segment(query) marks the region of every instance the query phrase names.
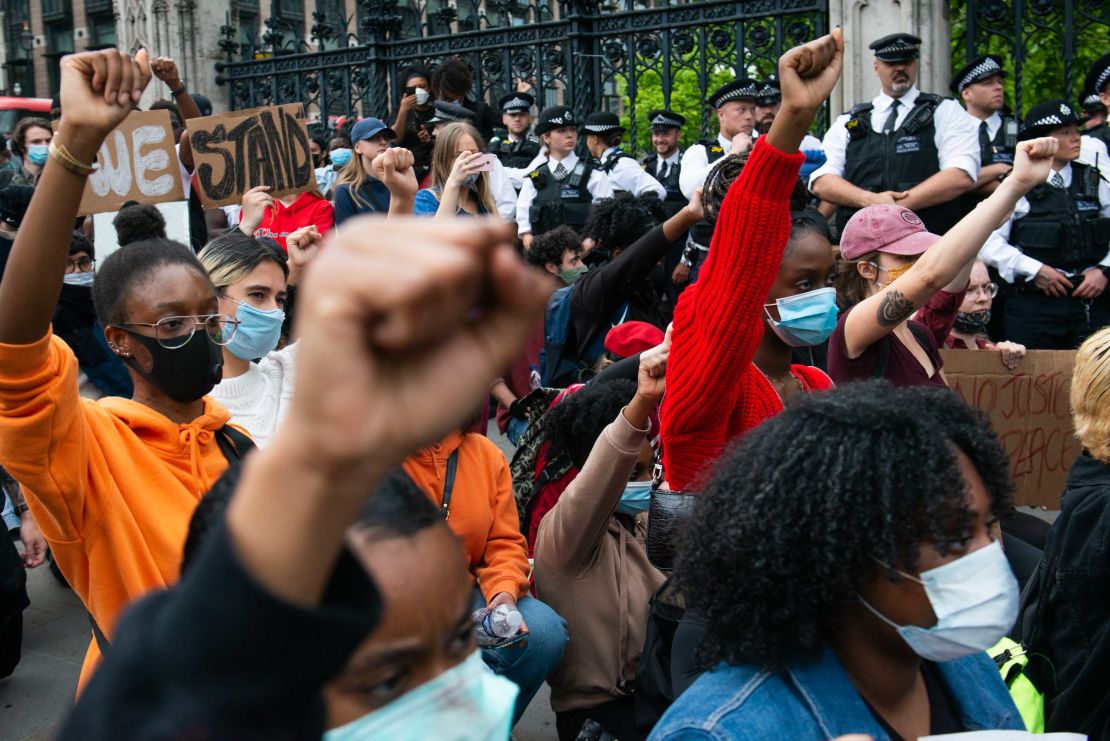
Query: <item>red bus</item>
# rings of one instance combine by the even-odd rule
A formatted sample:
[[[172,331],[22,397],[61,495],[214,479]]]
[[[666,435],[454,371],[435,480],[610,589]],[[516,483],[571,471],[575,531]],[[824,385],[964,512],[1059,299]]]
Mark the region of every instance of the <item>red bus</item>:
[[[52,101],[48,98],[35,98],[0,96],[0,134],[7,138],[19,120],[28,116],[35,116],[49,119]]]

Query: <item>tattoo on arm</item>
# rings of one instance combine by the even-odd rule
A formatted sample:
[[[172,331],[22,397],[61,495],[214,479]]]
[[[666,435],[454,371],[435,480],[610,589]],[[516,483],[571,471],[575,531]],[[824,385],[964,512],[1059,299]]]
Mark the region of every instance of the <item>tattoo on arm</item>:
[[[909,300],[899,291],[895,289],[890,289],[884,294],[877,313],[877,320],[880,326],[887,327],[896,326],[910,317],[917,308],[915,304]]]

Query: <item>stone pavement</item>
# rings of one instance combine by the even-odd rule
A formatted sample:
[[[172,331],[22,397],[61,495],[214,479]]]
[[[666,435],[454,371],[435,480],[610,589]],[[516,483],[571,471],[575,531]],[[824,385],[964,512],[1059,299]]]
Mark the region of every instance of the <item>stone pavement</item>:
[[[28,573],[28,589],[31,605],[24,613],[23,657],[12,678],[0,680],[0,741],[48,741],[54,737],[73,699],[80,669],[90,638],[90,626],[80,600],[68,589],[60,585],[45,565]],[[545,684],[512,734],[515,741],[542,741],[555,738],[554,714],[550,710],[547,688]],[[489,435],[508,456],[512,454],[512,445],[491,426]]]

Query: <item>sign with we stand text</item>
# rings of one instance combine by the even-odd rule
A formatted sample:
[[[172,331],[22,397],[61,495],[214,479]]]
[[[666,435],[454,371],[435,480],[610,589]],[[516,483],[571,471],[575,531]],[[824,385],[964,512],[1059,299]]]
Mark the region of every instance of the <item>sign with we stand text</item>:
[[[240,203],[244,192],[262,184],[270,187],[269,195],[276,196],[316,189],[313,163],[303,104],[295,103],[225,113],[187,121],[188,135],[196,168],[196,181],[201,202],[208,208]]]
[[[169,113],[165,110],[133,112],[107,136],[97,154],[98,169],[89,175],[79,208],[79,215],[117,211],[122,204],[131,200],[151,204],[183,200],[184,196],[179,163]]]

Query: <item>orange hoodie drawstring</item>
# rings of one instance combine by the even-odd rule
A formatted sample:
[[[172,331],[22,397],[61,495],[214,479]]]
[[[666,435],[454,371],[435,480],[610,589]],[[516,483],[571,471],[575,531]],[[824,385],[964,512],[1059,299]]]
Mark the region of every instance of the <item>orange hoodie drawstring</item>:
[[[188,448],[190,457],[191,473],[195,481],[198,485],[197,496],[202,497],[210,487],[201,464],[200,446],[212,444],[213,433],[209,430],[190,425],[182,425],[179,429],[179,439],[182,445]]]

